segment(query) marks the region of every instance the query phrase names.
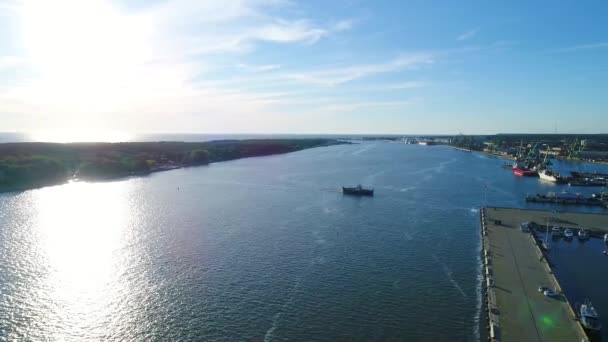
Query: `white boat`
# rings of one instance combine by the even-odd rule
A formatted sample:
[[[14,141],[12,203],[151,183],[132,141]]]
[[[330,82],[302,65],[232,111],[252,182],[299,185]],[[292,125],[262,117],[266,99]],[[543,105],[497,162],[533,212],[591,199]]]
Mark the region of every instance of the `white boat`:
[[[586,301],[585,303],[581,305],[579,315],[580,313],[581,323],[584,328],[597,331],[601,330],[601,323],[599,319],[599,316],[596,310],[590,302]]]
[[[580,240],[584,240],[588,239],[588,234],[586,230],[582,229],[580,229],[577,234],[579,239]]]
[[[542,180],[548,181],[550,182],[557,183],[559,179],[559,174],[557,174],[549,170],[545,169],[538,171],[539,178]]]
[[[547,251],[549,251],[551,249],[551,245],[549,241],[543,241],[542,244],[543,249]]]
[[[604,242],[608,244],[608,234],[607,232],[604,236]]]
[[[554,226],[551,231],[551,234],[554,236],[559,236],[561,235],[561,231],[560,227],[556,226]]]
[[[567,238],[572,238],[574,234],[572,230],[569,228],[568,228],[564,230],[564,237]]]

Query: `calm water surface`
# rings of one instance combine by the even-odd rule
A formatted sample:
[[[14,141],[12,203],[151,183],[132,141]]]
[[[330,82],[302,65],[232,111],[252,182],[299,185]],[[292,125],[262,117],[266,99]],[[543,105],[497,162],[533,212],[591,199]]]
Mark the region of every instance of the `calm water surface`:
[[[399,340],[432,341],[471,341],[479,339],[480,286],[478,207],[484,203],[484,188],[487,184],[487,202],[492,205],[525,207],[524,194],[562,189],[535,179],[517,178],[499,166],[505,161],[443,147],[429,147],[378,142],[313,149],[285,155],[233,161],[111,182],[77,183],[0,195],[0,340],[100,341],[207,340],[230,341],[378,341]],[[340,186],[359,183],[375,187],[376,198],[344,197],[338,190]],[[557,169],[599,170],[598,166],[561,163]],[[588,194],[593,189],[579,189]]]

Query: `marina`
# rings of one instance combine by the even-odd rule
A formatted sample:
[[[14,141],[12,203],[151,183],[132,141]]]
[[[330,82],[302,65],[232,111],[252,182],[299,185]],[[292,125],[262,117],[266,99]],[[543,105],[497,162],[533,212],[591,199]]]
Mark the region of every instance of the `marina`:
[[[588,236],[598,237],[597,241],[603,243],[602,239],[608,230],[608,216],[599,214],[559,213],[544,211],[491,207],[480,211],[483,247],[484,280],[488,318],[489,339],[495,341],[579,341],[596,340],[597,331],[593,328],[601,325],[597,318],[601,313],[592,306],[579,305],[571,300],[571,293],[561,287],[559,274],[554,274],[553,268],[558,267],[554,257],[557,252],[547,239],[550,235],[555,242],[562,237],[567,246],[577,231],[580,244],[587,243]],[[573,287],[571,277],[564,277],[570,287]],[[543,233],[549,230],[549,226],[553,226],[551,233]],[[574,262],[570,256],[569,261]],[[560,268],[560,272],[566,271]]]

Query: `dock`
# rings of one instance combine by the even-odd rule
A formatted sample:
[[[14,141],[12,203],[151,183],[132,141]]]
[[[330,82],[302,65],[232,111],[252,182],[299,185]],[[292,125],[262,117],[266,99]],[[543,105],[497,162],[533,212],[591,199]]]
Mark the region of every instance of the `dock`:
[[[505,208],[497,208],[491,207],[480,210],[484,276],[485,300],[487,310],[489,337],[489,341],[588,341],[588,337],[580,324],[572,307],[554,275],[547,259],[533,235],[520,229],[520,223],[525,222],[544,223],[548,215],[553,216],[553,212]],[[608,229],[608,215],[572,214],[562,213],[559,218],[560,226],[581,227],[595,231]],[[551,298],[538,291],[539,286],[555,289],[559,297]]]
[[[538,194],[533,196],[526,196],[526,202],[539,203],[547,203],[565,205],[571,205],[594,206],[598,206],[608,208],[608,202],[602,200],[597,198],[589,197],[560,197],[557,195],[542,195]]]

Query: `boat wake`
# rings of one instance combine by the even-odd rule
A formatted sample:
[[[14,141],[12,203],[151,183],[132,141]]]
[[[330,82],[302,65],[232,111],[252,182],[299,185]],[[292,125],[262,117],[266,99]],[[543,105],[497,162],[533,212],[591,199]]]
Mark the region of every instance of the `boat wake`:
[[[373,184],[378,176],[383,174],[387,171],[380,171],[369,175],[364,178],[363,183],[368,184]]]
[[[431,173],[439,174],[443,173],[447,166],[454,163],[458,161],[458,159],[451,159],[449,160],[440,162],[437,166],[435,166],[418,170],[414,171],[409,174],[415,175],[416,174],[420,174],[425,175],[422,177],[426,180],[430,180],[432,177]]]
[[[326,243],[328,241],[322,237],[319,231],[313,231],[312,234],[315,240],[314,240],[316,244],[321,245]]]
[[[404,232],[404,236],[407,241],[411,241],[413,240],[413,236],[408,232],[406,232],[408,231]]]
[[[456,290],[461,294],[463,298],[467,299],[468,298],[466,294],[458,283],[453,277],[452,275],[453,273],[445,263],[440,261],[437,257],[436,255],[433,255],[434,260],[441,266],[445,274]]]
[[[371,145],[366,145],[362,148],[357,150],[352,153],[350,154],[354,156],[355,156],[368,151],[375,147],[377,145],[373,144]]]

